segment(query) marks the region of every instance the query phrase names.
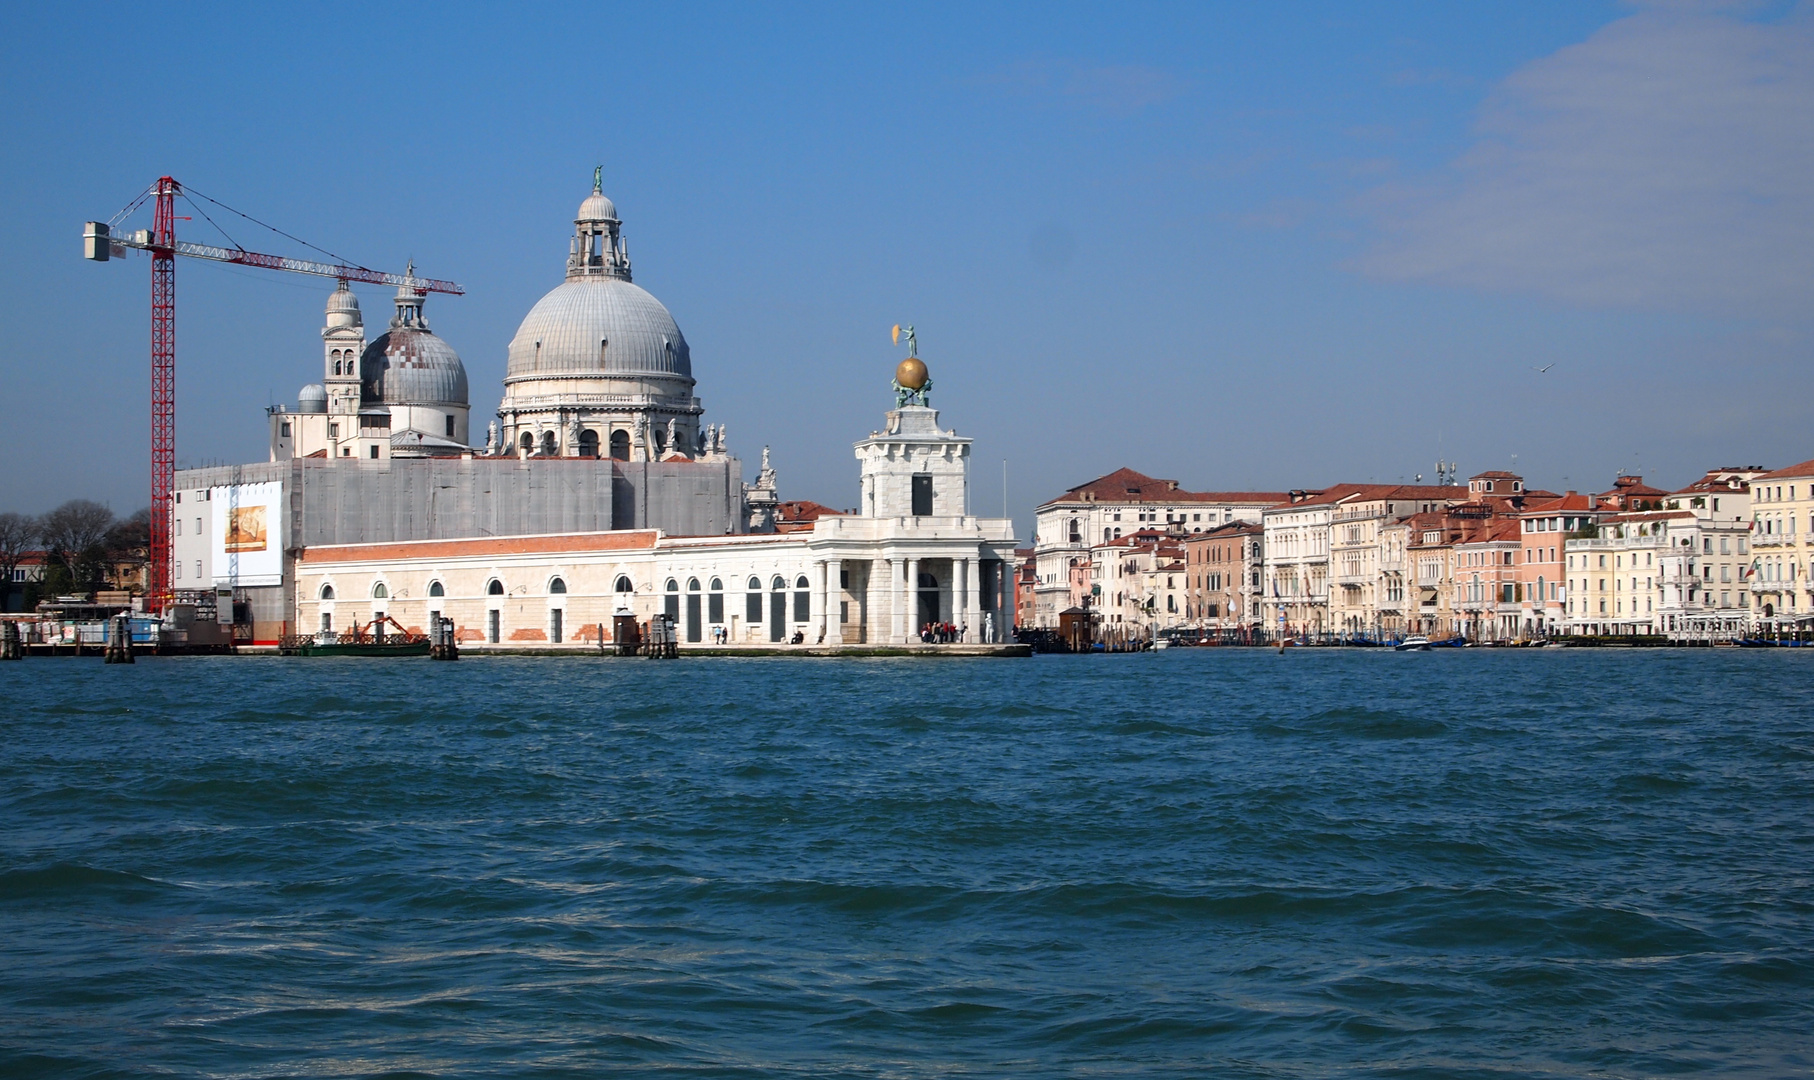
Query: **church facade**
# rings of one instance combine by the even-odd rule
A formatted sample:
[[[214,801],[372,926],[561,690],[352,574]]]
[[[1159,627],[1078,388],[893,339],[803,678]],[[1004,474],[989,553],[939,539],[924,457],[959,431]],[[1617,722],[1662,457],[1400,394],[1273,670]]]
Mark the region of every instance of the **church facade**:
[[[859,500],[853,514],[823,514],[806,530],[776,532],[777,482],[766,451],[755,482],[747,482],[720,425],[704,424],[686,340],[666,307],[634,282],[617,212],[596,180],[574,221],[563,281],[531,308],[510,344],[503,398],[480,446],[472,446],[466,373],[458,354],[428,328],[422,290],[400,287],[388,332],[368,343],[358,301],[344,283],[329,296],[323,330],[323,380],[303,387],[295,406],[271,409],[268,462],[178,472],[175,520],[191,526],[174,537],[179,594],[207,590],[223,616],[248,623],[239,640],[268,645],[289,634],[337,633],[385,616],[419,629],[437,614],[455,619],[462,640],[497,649],[542,649],[607,637],[617,615],[673,615],[684,643],[874,645],[914,642],[926,622],[962,627],[969,643],[1007,641],[1012,628],[1012,522],[969,513],[970,440],[942,427],[924,392],[900,393],[882,428],[857,442]],[[252,553],[253,531],[238,524],[255,512],[268,550]]]

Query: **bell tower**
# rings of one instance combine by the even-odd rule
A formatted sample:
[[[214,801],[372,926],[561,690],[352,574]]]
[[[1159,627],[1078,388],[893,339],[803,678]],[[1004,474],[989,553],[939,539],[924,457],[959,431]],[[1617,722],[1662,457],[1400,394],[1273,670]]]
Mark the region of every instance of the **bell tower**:
[[[325,325],[321,333],[324,340],[324,386],[327,397],[327,412],[333,415],[357,415],[361,401],[359,363],[366,345],[362,314],[357,300],[344,280],[327,301]]]

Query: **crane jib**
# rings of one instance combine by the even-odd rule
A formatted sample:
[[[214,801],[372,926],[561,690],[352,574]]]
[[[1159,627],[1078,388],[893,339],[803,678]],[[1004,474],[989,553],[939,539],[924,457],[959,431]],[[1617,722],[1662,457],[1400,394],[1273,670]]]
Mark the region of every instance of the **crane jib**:
[[[367,283],[410,287],[419,291],[464,295],[464,288],[454,282],[381,272],[364,268],[289,258],[178,240],[168,249],[177,255]],[[90,222],[85,237],[93,249],[103,245],[155,251],[159,249],[148,230],[114,235]],[[87,256],[93,260],[100,254],[96,250]]]

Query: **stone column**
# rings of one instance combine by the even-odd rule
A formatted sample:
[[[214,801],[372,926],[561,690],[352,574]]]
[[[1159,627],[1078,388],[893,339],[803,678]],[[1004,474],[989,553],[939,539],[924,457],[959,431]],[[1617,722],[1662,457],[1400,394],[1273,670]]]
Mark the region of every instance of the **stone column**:
[[[905,640],[903,636],[903,607],[900,589],[902,576],[900,560],[893,558],[889,558],[883,561],[887,569],[888,581],[887,594],[888,598],[889,640],[893,643],[900,643]]]
[[[981,606],[980,602],[981,574],[981,562],[975,558],[968,558],[964,561],[965,597],[966,615],[960,624],[968,627],[967,639],[980,641],[982,632]]]
[[[906,560],[905,582],[907,593],[907,602],[904,608],[906,619],[906,641],[916,641],[924,619],[921,611],[918,580],[921,559],[911,557]]]
[[[825,560],[815,560],[813,566],[813,578],[812,603],[815,610],[810,613],[818,631],[817,639],[829,642],[830,638],[828,608],[828,598],[826,582],[827,564]]]
[[[841,559],[831,558],[826,561],[826,619],[827,631],[826,640],[828,644],[842,644],[842,606],[844,602],[845,592],[842,585],[842,570]]]

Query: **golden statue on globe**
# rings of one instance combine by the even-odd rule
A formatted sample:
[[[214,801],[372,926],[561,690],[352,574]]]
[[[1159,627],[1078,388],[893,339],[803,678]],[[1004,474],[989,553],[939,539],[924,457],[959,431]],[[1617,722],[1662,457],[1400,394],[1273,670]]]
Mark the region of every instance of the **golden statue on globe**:
[[[893,327],[893,342],[898,345],[905,337],[909,354],[896,368],[893,385],[897,398],[897,408],[903,407],[911,401],[922,406],[929,406],[929,395],[932,385],[927,366],[917,355],[917,340],[913,325],[904,326],[897,324]]]

